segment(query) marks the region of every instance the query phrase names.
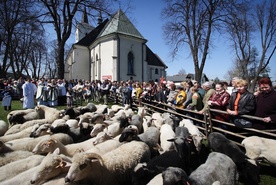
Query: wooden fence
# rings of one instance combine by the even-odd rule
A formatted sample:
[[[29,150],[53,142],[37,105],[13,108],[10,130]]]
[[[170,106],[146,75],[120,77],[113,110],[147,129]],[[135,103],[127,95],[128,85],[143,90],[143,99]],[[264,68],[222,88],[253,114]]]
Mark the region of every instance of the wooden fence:
[[[180,117],[193,120],[193,122],[200,123],[196,126],[207,136],[212,132],[221,132],[227,134],[228,138],[235,142],[237,144],[241,146],[241,141],[245,138],[249,136],[253,136],[254,135],[267,138],[276,139],[276,129],[272,130],[260,130],[252,128],[237,128],[233,123],[229,122],[224,122],[211,117],[212,113],[229,114],[225,111],[218,110],[216,109],[212,109],[208,108],[204,115],[201,115],[202,119],[194,118],[197,116],[190,116],[191,114],[201,116],[196,112],[191,110],[181,109],[175,108],[167,104],[162,103],[155,101],[142,101],[140,106],[144,106],[149,114],[151,114],[154,112],[158,112],[162,113],[167,112]],[[262,121],[262,118],[248,115],[244,115],[240,117],[251,119],[254,123],[254,120]],[[132,108],[137,110],[138,102],[134,99]],[[214,125],[217,125],[213,123],[218,123],[228,129],[224,129]],[[122,103],[121,99],[117,97],[119,103]],[[114,100],[114,97],[110,96],[110,98]]]

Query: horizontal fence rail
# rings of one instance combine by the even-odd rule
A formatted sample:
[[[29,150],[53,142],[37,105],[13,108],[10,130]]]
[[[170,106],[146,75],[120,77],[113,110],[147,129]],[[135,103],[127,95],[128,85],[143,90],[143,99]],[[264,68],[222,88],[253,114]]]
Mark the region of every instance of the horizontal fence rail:
[[[240,146],[241,141],[247,137],[252,136],[258,136],[272,139],[276,139],[276,129],[268,130],[260,130],[252,128],[240,128],[236,127],[233,123],[229,122],[225,122],[220,120],[218,120],[212,117],[212,113],[229,114],[225,111],[220,111],[222,110],[208,108],[206,112],[202,115],[198,114],[198,112],[190,110],[177,108],[168,104],[165,104],[161,102],[146,100],[145,99],[141,101],[140,107],[141,106],[145,107],[149,115],[155,112],[163,113],[166,112],[170,113],[179,117],[192,120],[194,122],[198,123],[196,126],[207,136],[212,132],[221,132],[227,134],[228,138],[233,141]],[[263,118],[247,115],[243,115],[239,117],[247,118],[253,121],[255,120],[263,122]],[[133,99],[132,109],[137,110],[138,108],[138,103],[137,99]],[[214,123],[218,123],[228,128],[229,129],[224,129],[220,127],[214,125]],[[120,97],[116,97],[119,104],[122,104],[122,100]],[[190,114],[197,115],[202,117],[202,119],[194,118],[197,116],[190,116]],[[110,96],[111,100],[115,100],[115,96]]]

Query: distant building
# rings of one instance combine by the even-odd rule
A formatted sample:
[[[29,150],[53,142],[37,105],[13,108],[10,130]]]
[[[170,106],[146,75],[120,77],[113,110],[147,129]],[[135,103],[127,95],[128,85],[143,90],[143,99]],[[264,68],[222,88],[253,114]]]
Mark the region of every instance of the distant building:
[[[65,67],[65,79],[71,79],[98,80],[110,79],[112,81],[130,80],[129,79],[141,81],[148,81],[151,79],[155,81],[166,76],[166,70],[167,66],[164,63],[146,44],[147,40],[142,36],[121,10],[118,10],[116,14],[109,20],[100,21],[97,27],[88,26],[87,16],[85,16],[86,12],[84,12],[83,21],[76,27],[76,43],[72,45],[69,53],[66,58]]]
[[[168,76],[167,76],[166,80],[168,81],[172,81],[177,84],[179,84],[184,81],[194,81],[195,79],[195,75],[190,73],[186,74],[178,75]],[[209,80],[205,74],[203,74],[202,77],[201,84],[207,81],[209,81]]]

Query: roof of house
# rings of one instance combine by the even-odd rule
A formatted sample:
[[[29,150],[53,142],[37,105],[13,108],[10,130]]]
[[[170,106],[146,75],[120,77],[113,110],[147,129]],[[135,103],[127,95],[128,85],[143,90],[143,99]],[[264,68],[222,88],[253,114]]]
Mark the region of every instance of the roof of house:
[[[158,55],[152,52],[148,46],[146,46],[146,60],[148,63],[148,65],[160,66],[164,67],[164,65],[167,69],[167,67],[163,61],[162,61]]]
[[[111,34],[112,33],[120,33],[122,34],[131,36],[136,37],[141,39],[145,39],[142,35],[136,28],[132,23],[121,9],[119,9],[114,15],[108,23],[102,33],[99,35],[100,37]]]
[[[166,79],[166,80],[176,82],[180,82],[185,81],[189,78],[192,80],[194,80],[195,76],[194,74],[188,73],[190,74],[175,75],[171,76],[167,76]]]
[[[76,45],[88,46],[96,40],[98,36],[101,32],[105,26],[108,22],[109,20],[107,19],[101,23],[94,29],[88,34],[78,42],[77,41]]]

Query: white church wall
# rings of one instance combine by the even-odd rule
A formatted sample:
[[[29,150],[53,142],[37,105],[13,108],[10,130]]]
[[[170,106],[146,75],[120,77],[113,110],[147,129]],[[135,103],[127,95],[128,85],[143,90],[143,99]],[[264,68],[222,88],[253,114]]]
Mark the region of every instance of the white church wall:
[[[100,43],[99,48],[101,53],[100,57],[101,65],[101,73],[100,80],[108,79],[112,81],[114,80],[114,75],[115,77],[117,72],[115,69],[116,65],[115,67],[113,61],[112,55],[113,57],[113,40],[108,40],[110,41],[105,41]]]
[[[72,65],[72,73],[71,71],[72,77],[70,78],[74,79],[77,79],[90,80],[89,77],[89,53],[88,48],[83,47],[81,48],[75,48],[74,51],[74,59]]]
[[[128,37],[120,37],[120,72],[120,80],[128,80],[132,77],[133,81],[134,80],[142,81],[143,67],[142,63],[143,63],[142,47],[142,43],[141,41],[136,39],[132,39]],[[128,56],[129,52],[132,52],[134,56],[134,75],[130,75],[126,73],[128,73]]]
[[[149,76],[148,80],[158,81],[159,82],[161,77],[165,77],[164,67],[155,66],[149,65],[148,68],[149,73],[147,74],[149,74],[148,78]]]

